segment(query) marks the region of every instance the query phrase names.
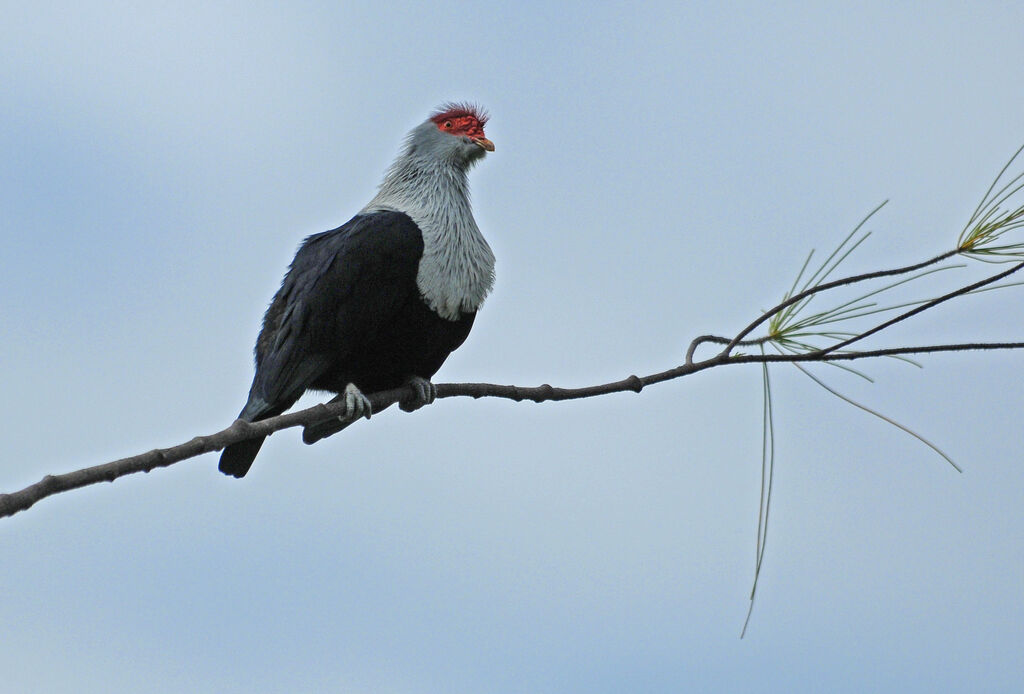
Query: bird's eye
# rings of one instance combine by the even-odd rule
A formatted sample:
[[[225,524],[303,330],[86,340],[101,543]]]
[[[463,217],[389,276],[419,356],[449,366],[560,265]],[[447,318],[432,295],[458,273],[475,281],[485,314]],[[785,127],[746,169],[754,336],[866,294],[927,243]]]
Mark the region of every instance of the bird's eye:
[[[447,129],[452,129],[453,125],[452,121],[448,120],[449,121],[445,121],[443,127]]]

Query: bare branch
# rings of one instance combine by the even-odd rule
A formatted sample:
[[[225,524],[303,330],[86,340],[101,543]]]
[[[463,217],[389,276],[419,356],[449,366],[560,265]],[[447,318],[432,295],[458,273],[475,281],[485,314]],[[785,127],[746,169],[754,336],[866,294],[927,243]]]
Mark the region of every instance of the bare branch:
[[[147,472],[207,453],[222,450],[227,445],[258,436],[267,436],[282,429],[318,423],[344,413],[344,403],[332,404],[320,404],[307,409],[251,423],[238,419],[227,428],[214,434],[196,437],[185,443],[165,449],[157,449],[133,456],[59,475],[48,475],[38,482],[17,492],[0,495],[0,517],[5,517],[27,509],[43,498],[62,492],[102,482],[111,482],[120,477],[139,472]],[[374,411],[380,410],[401,399],[413,396],[410,387],[374,393],[369,398]]]

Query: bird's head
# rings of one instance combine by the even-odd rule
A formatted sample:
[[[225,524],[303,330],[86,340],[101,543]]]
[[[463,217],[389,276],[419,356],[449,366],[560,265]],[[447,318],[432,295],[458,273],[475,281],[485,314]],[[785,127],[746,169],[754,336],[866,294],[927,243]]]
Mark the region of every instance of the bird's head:
[[[484,128],[488,118],[487,114],[477,107],[467,104],[450,103],[441,107],[424,122],[410,133],[408,154],[419,157],[431,158],[452,163],[462,168],[467,168],[495,148],[493,143],[485,137]]]

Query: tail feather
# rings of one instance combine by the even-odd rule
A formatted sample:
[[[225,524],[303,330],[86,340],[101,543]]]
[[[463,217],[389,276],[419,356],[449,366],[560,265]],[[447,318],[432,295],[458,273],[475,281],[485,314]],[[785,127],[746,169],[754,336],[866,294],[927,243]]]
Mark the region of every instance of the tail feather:
[[[243,478],[250,468],[266,437],[260,437],[246,440],[227,446],[222,453],[219,464],[219,469],[222,473],[238,478]]]
[[[221,455],[218,468],[224,474],[240,478],[245,476],[266,439],[265,436],[245,440],[226,446]],[[262,399],[254,396],[250,392],[250,397],[238,418],[252,422],[279,414],[284,408],[276,408],[271,406]]]

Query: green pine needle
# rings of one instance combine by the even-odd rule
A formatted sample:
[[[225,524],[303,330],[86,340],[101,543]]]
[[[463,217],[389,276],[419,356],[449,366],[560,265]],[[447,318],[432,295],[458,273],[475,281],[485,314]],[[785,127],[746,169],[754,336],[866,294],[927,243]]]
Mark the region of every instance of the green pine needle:
[[[961,253],[975,259],[993,263],[1012,262],[1024,259],[1024,243],[1000,243],[1001,239],[1008,233],[1024,228],[1024,203],[1017,201],[1010,207],[1010,200],[1024,189],[1024,172],[1019,173],[996,190],[1007,171],[1024,149],[1023,144],[1010,159],[996,177],[958,237],[957,246]]]

